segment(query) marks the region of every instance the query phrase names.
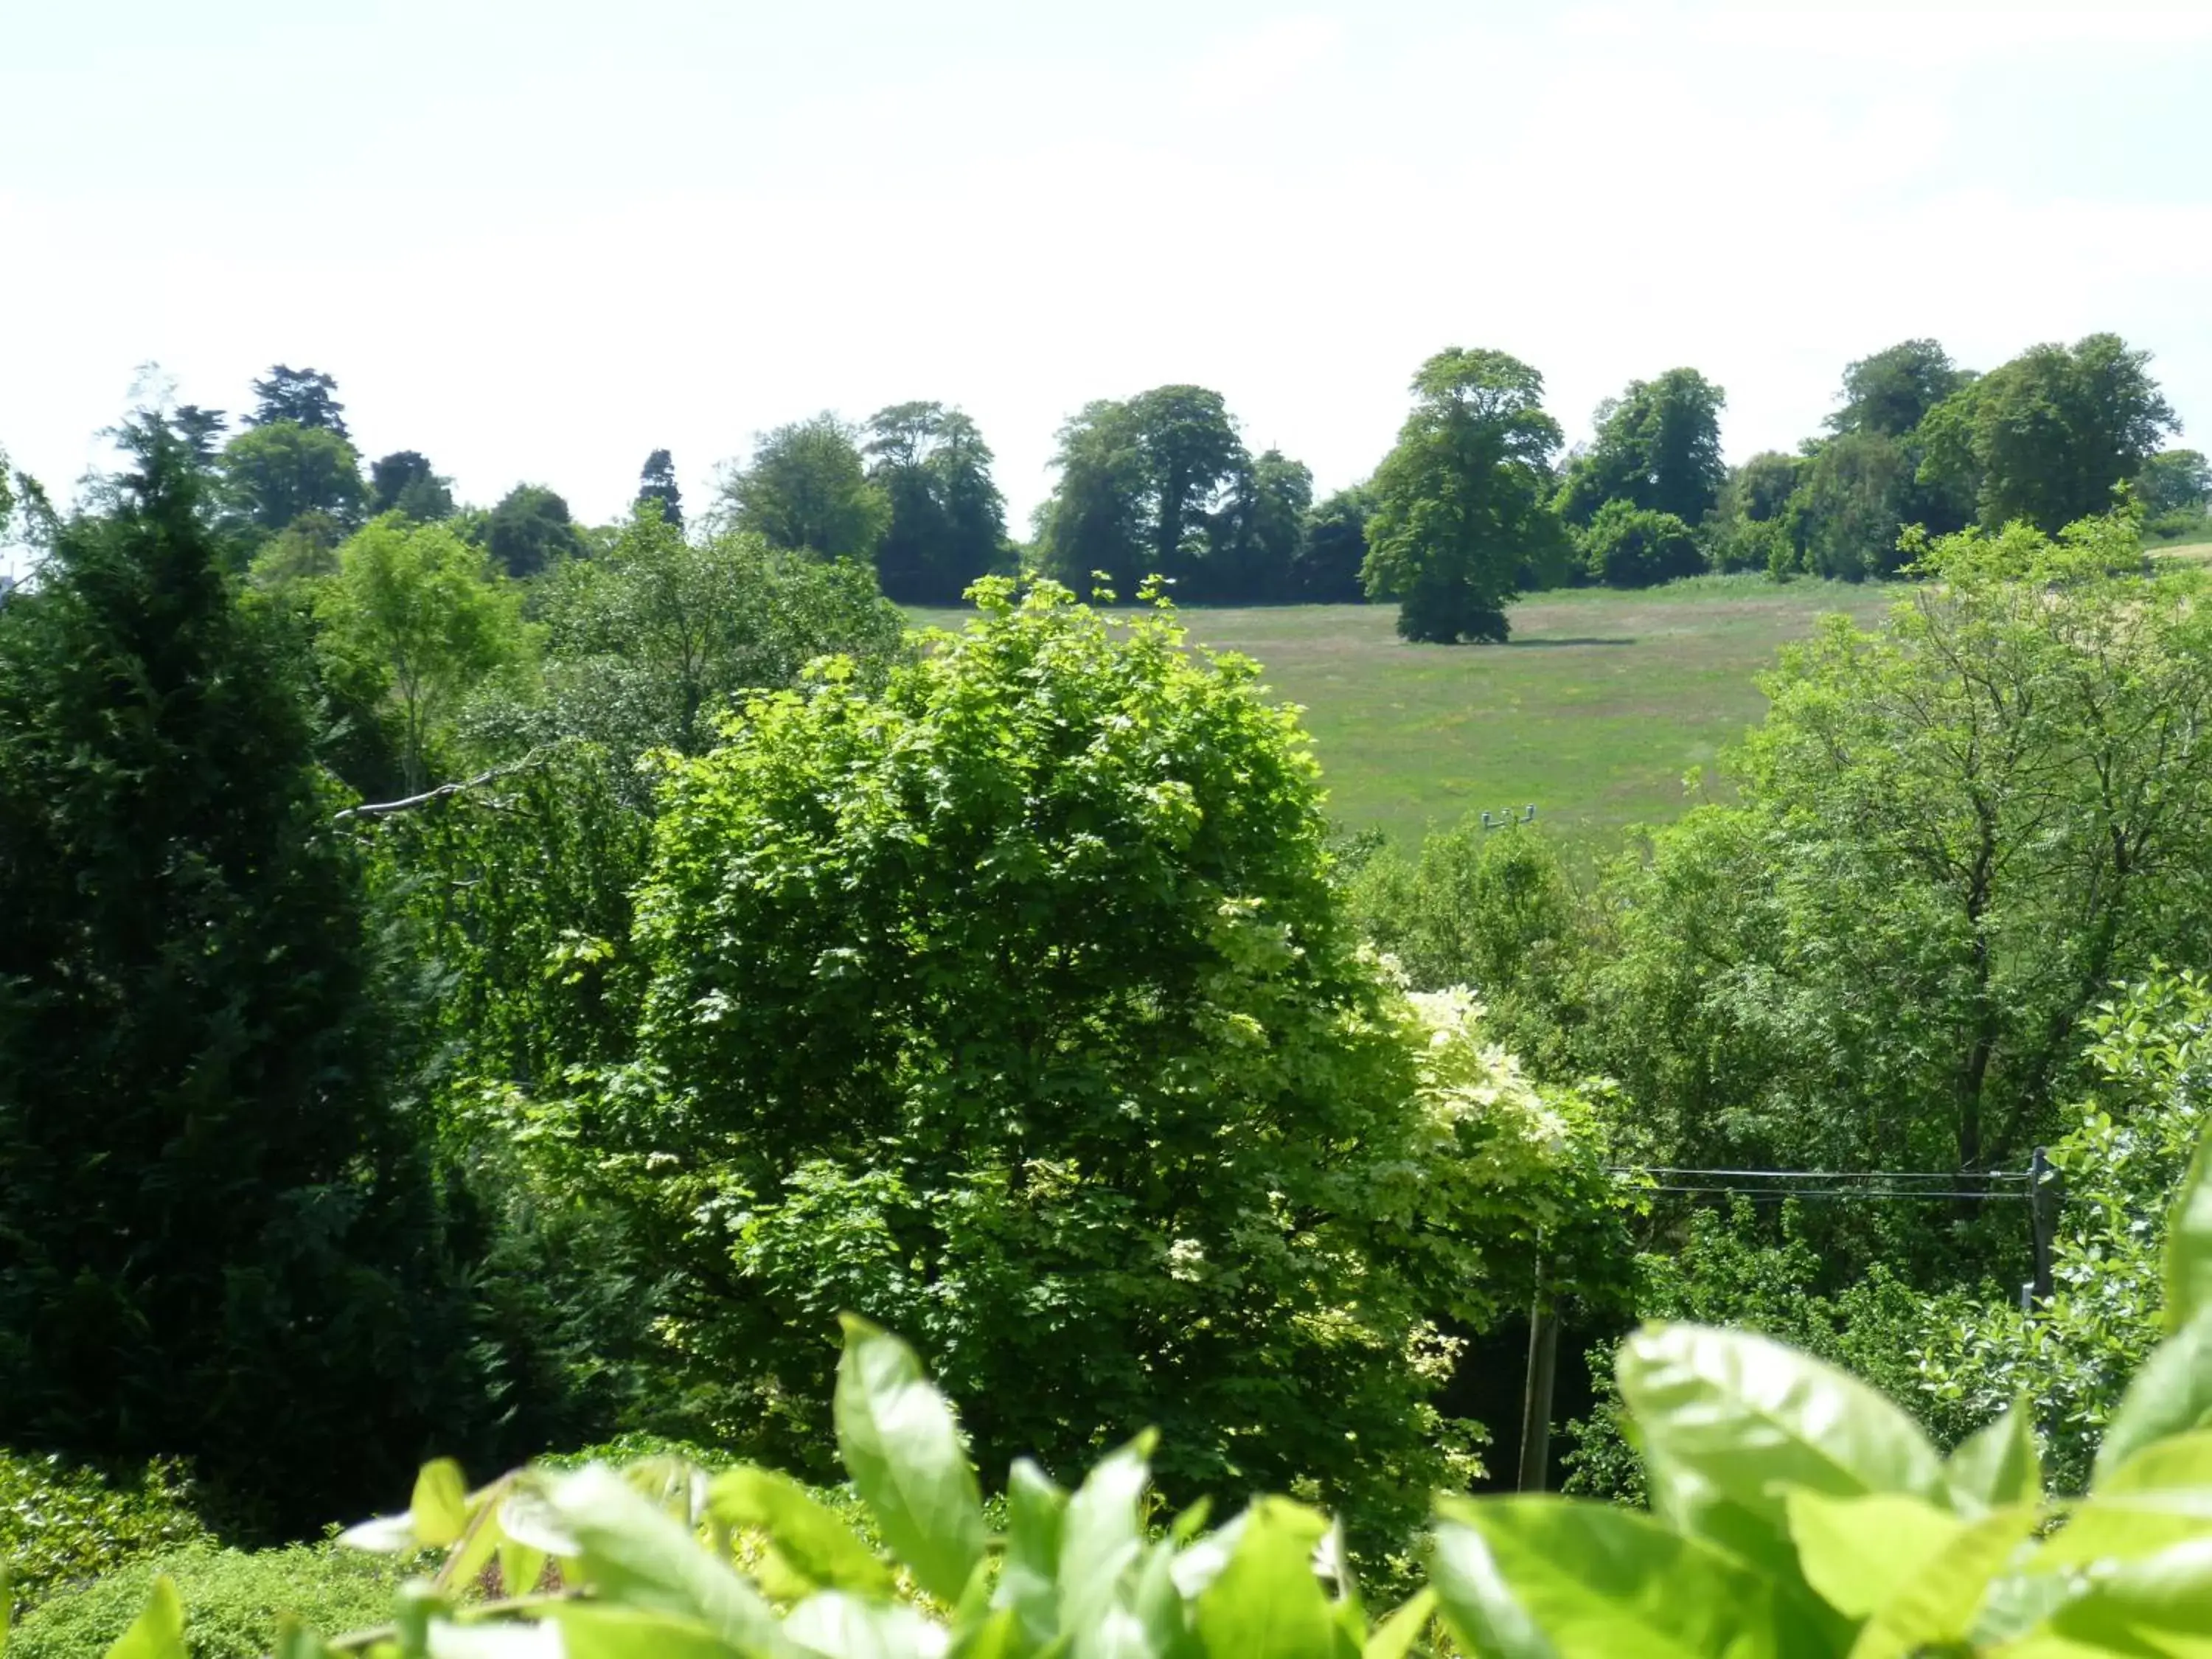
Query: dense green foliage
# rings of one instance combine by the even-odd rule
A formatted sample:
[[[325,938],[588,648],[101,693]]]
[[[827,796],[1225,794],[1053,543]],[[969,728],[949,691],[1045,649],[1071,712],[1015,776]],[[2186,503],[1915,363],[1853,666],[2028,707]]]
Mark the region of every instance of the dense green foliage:
[[[156,1461],[120,1480],[105,1479],[100,1472],[51,1454],[40,1455],[0,1452],[0,1559],[13,1580],[9,1588],[18,1612],[58,1590],[88,1583],[141,1557],[169,1552],[205,1537],[205,1528],[192,1509],[192,1488],[174,1464]],[[143,1595],[143,1582],[127,1600],[131,1613]]]
[[[1111,590],[1127,597],[1148,576],[1158,576],[1190,599],[1229,603],[1266,603],[1322,597],[1314,588],[1332,586],[1329,576],[1305,569],[1313,525],[1311,472],[1273,449],[1255,457],[1248,451],[1219,392],[1188,385],[1159,386],[1126,400],[1091,403],[1062,428],[1054,464],[1060,475],[1053,497],[1039,511],[1036,553],[1038,569],[1081,592],[1100,574]],[[1340,587],[1345,557],[1340,510],[1334,567]]]
[[[1693,369],[1675,368],[1650,382],[1632,381],[1620,398],[1606,400],[1596,411],[1593,444],[1571,459],[1561,482],[1559,508],[1571,525],[1589,527],[1608,504],[1625,503],[1629,509],[1670,516],[1686,525],[1699,524],[1713,508],[1728,478],[1719,439],[1718,416],[1726,402],[1725,392]]]
[[[759,437],[749,465],[728,471],[721,483],[722,507],[733,526],[760,536],[772,548],[832,558],[872,562],[891,523],[892,504],[884,487],[867,475],[857,428],[826,412],[807,420],[781,427]]]
[[[1609,957],[1592,982],[1607,1036],[1591,1059],[1629,1090],[1645,1129],[1680,1162],[1864,1169],[1899,1159],[1917,1169],[2019,1170],[2072,1082],[2081,1023],[2111,985],[2195,940],[2203,925],[2212,754],[2197,737],[2212,711],[2212,642],[2195,572],[2137,578],[2132,522],[2091,520],[2053,541],[2025,526],[1936,544],[1925,556],[1941,579],[1899,603],[1883,633],[1837,625],[1786,658],[1767,686],[1774,708],[1731,763],[1740,804],[1703,807],[1653,838],[1650,859],[1619,881]]]
[[[820,1454],[809,1388],[828,1366],[821,1322],[839,1307],[899,1319],[975,1400],[977,1443],[1067,1465],[1150,1421],[1172,1431],[1176,1473],[1210,1490],[1316,1478],[1364,1514],[1418,1493],[1452,1443],[1428,1402],[1453,1349],[1437,1323],[1480,1330],[1526,1291],[1534,1228],[1552,1227],[1564,1283],[1601,1282],[1608,1201],[1582,1108],[1499,1077],[1483,1090],[1448,1068],[1477,1063],[1470,1009],[1407,1001],[1361,951],[1328,880],[1313,772],[1289,714],[1254,696],[1250,664],[1186,654],[1171,621],[1139,619],[1123,634],[1049,586],[1023,599],[987,583],[979,620],[870,693],[836,669],[804,690],[754,700],[717,750],[672,775],[635,936],[646,988],[637,1061],[548,1119],[549,1131],[580,1149],[682,1280],[668,1330],[695,1372],[732,1390],[716,1429],[802,1461]]]
[[[125,1637],[142,1614],[153,1584],[165,1579],[174,1587],[186,1633],[190,1659],[258,1659],[273,1649],[286,1616],[336,1637],[388,1624],[403,1574],[395,1561],[327,1544],[250,1552],[200,1545],[135,1563],[87,1587],[55,1596],[33,1610],[9,1636],[6,1650],[11,1659],[94,1659]]]
[[[534,599],[543,625],[543,689],[504,708],[477,711],[487,730],[497,727],[504,750],[564,737],[580,737],[602,745],[624,767],[656,746],[696,755],[714,740],[716,719],[745,692],[785,686],[816,655],[845,653],[872,674],[897,653],[902,625],[865,566],[852,561],[824,562],[774,550],[749,532],[724,531],[689,538],[659,515],[657,504],[641,508],[596,558],[571,561],[550,574]]]
[[[2090,1020],[2094,1089],[2071,1113],[2072,1127],[2050,1151],[2060,1194],[2051,1297],[2030,1314],[2005,1301],[1966,1317],[1930,1319],[1917,1345],[1923,1389],[1951,1413],[1975,1419],[2017,1397],[2030,1401],[2054,1478],[2063,1489],[2081,1489],[2126,1386],[2155,1347],[2164,1292],[2165,1206],[2212,1121],[2205,1091],[2212,1069],[2212,988],[2194,974],[2154,976]]]
[[[1417,404],[1371,483],[1374,499],[1363,579],[1370,597],[1399,601],[1399,632],[1408,640],[1434,642],[1502,641],[1507,635],[1504,605],[1523,585],[1524,566],[1550,563],[1565,541],[1547,502],[1551,460],[1562,441],[1559,426],[1541,408],[1542,378],[1534,370],[1501,352],[1453,349],[1429,359],[1412,384]]]
[[[2148,372],[2148,352],[2130,349],[2116,335],[2095,333],[2073,345],[2042,344],[1958,389],[1930,411],[1924,424],[1927,450],[1919,476],[1973,501],[1984,527],[1995,529],[2021,520],[2047,532],[2110,507],[2113,486],[2135,477],[2179,422]]]
[[[431,1414],[443,1354],[462,1351],[441,1275],[432,1202],[408,1127],[381,1079],[382,1020],[373,991],[359,871],[330,816],[338,803],[314,766],[308,724],[273,636],[233,599],[191,452],[169,425],[146,416],[127,429],[134,463],[107,512],[67,526],[35,589],[0,610],[0,1442],[134,1457],[188,1453],[209,1476],[271,1497],[312,1466],[337,1490],[364,1490],[407,1461]]]
[[[868,422],[869,475],[889,503],[889,520],[874,558],[883,592],[901,604],[957,602],[969,583],[1006,562],[1004,502],[989,474],[993,456],[972,420],[960,411],[932,401],[898,404],[877,412]]]

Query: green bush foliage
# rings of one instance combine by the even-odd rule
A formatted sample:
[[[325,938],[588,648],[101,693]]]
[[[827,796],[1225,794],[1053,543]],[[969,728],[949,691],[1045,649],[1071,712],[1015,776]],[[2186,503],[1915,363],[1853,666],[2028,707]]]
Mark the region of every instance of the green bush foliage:
[[[150,1586],[164,1579],[174,1586],[186,1635],[174,1659],[258,1659],[276,1647],[285,1615],[334,1638],[384,1625],[390,1621],[403,1565],[393,1559],[328,1544],[249,1552],[200,1545],[136,1563],[87,1587],[52,1596],[25,1617],[7,1640],[8,1659],[98,1659],[131,1630],[148,1602]]]
[[[1466,1462],[1474,1427],[1440,1421],[1431,1398],[1451,1370],[1454,1331],[1481,1329],[1528,1294],[1536,1233],[1601,1281],[1614,1212],[1585,1107],[1491,1075],[1469,1003],[1408,998],[1360,945],[1329,876],[1315,769],[1290,712],[1261,700],[1251,663],[1187,651],[1170,615],[1115,623],[1044,584],[1020,600],[1003,580],[981,584],[980,618],[870,694],[837,667],[803,690],[755,699],[718,750],[671,773],[634,945],[647,981],[637,1059],[567,1102],[538,1104],[531,1133],[634,1221],[642,1251],[677,1273],[664,1330],[693,1379],[728,1391],[708,1432],[819,1471],[826,1440],[815,1404],[833,1356],[822,1334],[840,1309],[902,1322],[969,1399],[978,1448],[1069,1468],[1150,1422],[1164,1428],[1174,1477],[1227,1495],[1309,1478],[1362,1520],[1409,1504]]]
[[[1577,536],[1577,550],[1583,558],[1589,580],[1608,586],[1628,588],[1649,586],[1704,572],[1708,565],[1692,526],[1671,513],[1637,507],[1630,500],[1607,501]]]
[[[35,1602],[58,1589],[85,1583],[142,1556],[167,1552],[204,1538],[207,1530],[194,1510],[191,1483],[174,1464],[155,1462],[121,1480],[54,1455],[0,1452],[0,1560],[11,1574],[13,1594],[18,1608]]]
[[[2195,737],[2212,719],[2212,618],[2201,573],[2180,569],[2143,579],[2130,517],[2086,520],[2055,540],[2026,527],[1946,538],[1923,551],[1938,578],[1895,605],[1887,630],[1863,633],[1839,617],[1765,683],[1773,708],[1728,765],[1739,803],[1697,808],[1608,879],[1585,1064],[1620,1079],[1663,1162],[1716,1166],[2021,1170],[2081,1080],[2082,1024],[2115,982],[2197,947],[2212,903],[2212,749]]]
[[[161,417],[145,416],[124,431],[132,470],[64,530],[34,588],[0,609],[0,1442],[111,1457],[189,1456],[209,1483],[277,1503],[301,1497],[297,1471],[319,1469],[325,1493],[376,1489],[418,1457],[433,1417],[451,1422],[468,1352],[416,1132],[381,1073],[387,1030],[375,992],[360,866],[332,819],[341,802],[314,763],[311,731],[282,648],[254,613],[237,605],[191,443]]]
[[[2212,1090],[2212,985],[2194,973],[2154,975],[2092,1019],[2096,1088],[2076,1110],[2075,1127],[2050,1150],[2062,1195],[2053,1250],[2053,1295],[2029,1313],[2008,1302],[1929,1320],[1918,1343],[1921,1389],[1950,1410],[1973,1419],[2015,1397],[2029,1401],[2055,1484],[2069,1492],[2086,1487],[2112,1416],[2159,1338],[2166,1206],[2208,1127],[2208,1090]]]
[[[1072,1492],[1021,1459],[1007,1477],[1003,1528],[992,1527],[957,1419],[903,1343],[848,1316],[833,1407],[841,1459],[880,1545],[785,1474],[750,1464],[714,1474],[678,1459],[515,1473],[472,1493],[450,1462],[422,1469],[407,1512],[354,1528],[345,1541],[397,1553],[432,1552],[436,1570],[401,1590],[391,1626],[344,1644],[384,1655],[530,1652],[737,1659],[929,1659],[937,1655],[1126,1655],[1136,1659],[1403,1659],[1439,1625],[1455,1651],[1516,1659],[1617,1659],[1623,1654],[1787,1659],[2141,1659],[2203,1653],[2212,1585],[2212,1136],[2202,1142],[2172,1216],[2164,1263],[2166,1342],[2136,1375],[2112,1421],[2086,1498],[2051,1504],[2026,1411],[2013,1408],[1943,1456],[1905,1414],[1865,1383],[1766,1337],[1693,1324],[1650,1324],[1622,1345],[1614,1382],[1632,1415],[1651,1510],[1542,1495],[1437,1500],[1427,1586],[1372,1623],[1340,1528],[1308,1504],[1262,1495],[1211,1533],[1203,1505],[1162,1524],[1150,1492],[1157,1436],[1148,1431],[1102,1459]],[[185,1659],[190,1620],[175,1583],[162,1577],[118,1650],[139,1659]],[[337,1650],[292,1620],[276,1635],[287,1659],[330,1659]]]

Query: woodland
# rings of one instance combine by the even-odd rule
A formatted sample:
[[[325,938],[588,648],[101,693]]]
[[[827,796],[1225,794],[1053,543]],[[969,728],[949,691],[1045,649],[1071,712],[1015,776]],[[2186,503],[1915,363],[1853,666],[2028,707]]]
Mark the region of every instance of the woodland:
[[[122,417],[112,469],[57,494],[0,468],[0,517],[28,573],[0,595],[0,1544],[21,1653],[1014,1654],[2198,1653],[2212,1604],[2212,578],[2191,558],[2212,488],[2139,349],[2100,334],[1972,373],[1923,339],[1853,362],[1821,434],[1727,465],[1718,387],[1689,368],[1629,383],[1571,450],[1534,368],[1496,350],[1446,349],[1419,367],[1400,436],[1366,481],[1318,501],[1304,465],[1246,447],[1220,395],[1182,385],[1085,404],[1060,430],[1054,491],[1018,541],[975,422],[933,401],[777,428],[692,503],[657,450],[618,523],[586,526],[539,483],[474,507],[417,452],[362,459],[331,375],[276,366],[241,418],[155,398]],[[1502,642],[1521,594],[1745,571],[1887,583],[1882,621],[1832,617],[1775,661],[1718,792],[1615,847],[1475,818],[1401,845],[1339,824],[1299,719],[1249,659],[1194,644],[1183,606],[1394,604],[1407,652]],[[1560,1332],[1557,1404],[1522,1429],[1532,1327]],[[959,603],[960,627],[915,630],[900,606]]]

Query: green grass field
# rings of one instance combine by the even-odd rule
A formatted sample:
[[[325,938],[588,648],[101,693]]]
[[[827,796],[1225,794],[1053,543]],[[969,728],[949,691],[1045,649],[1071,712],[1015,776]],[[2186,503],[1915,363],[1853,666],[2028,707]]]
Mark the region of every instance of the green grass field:
[[[1537,807],[1539,818],[1587,842],[1616,843],[1627,825],[1668,820],[1684,810],[1684,774],[1709,763],[1761,714],[1765,702],[1753,681],[1785,641],[1806,636],[1819,614],[1843,610],[1866,622],[1883,615],[1894,591],[1807,581],[1778,586],[1759,578],[1706,578],[1647,592],[1579,590],[1534,596],[1511,611],[1512,641],[1504,647],[1407,646],[1394,634],[1395,606],[1313,606],[1186,611],[1183,617],[1193,640],[1255,656],[1276,696],[1304,705],[1336,817],[1352,828],[1379,827],[1402,846],[1473,810]],[[917,621],[957,624],[960,612],[917,611]]]

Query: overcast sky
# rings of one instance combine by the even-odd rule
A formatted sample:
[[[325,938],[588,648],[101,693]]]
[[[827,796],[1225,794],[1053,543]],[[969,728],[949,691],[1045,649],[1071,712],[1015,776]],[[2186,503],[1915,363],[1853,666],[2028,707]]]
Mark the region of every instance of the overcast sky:
[[[2212,436],[2212,6],[1610,7],[1397,3],[1280,6],[1200,0],[901,3],[342,0],[0,0],[0,447],[65,494],[150,360],[176,377],[180,398],[237,410],[272,362],[333,373],[365,455],[416,447],[479,503],[524,480],[549,483],[594,520],[619,511],[648,450],[672,447],[688,495],[762,429],[828,407],[854,417],[910,398],[960,404],[981,424],[1018,527],[1048,487],[1054,428],[1087,399],[1188,380],[1221,390],[1251,442],[1305,459],[1323,491],[1364,477],[1390,443],[1417,364],[1444,345],[1501,347],[1538,367],[1571,438],[1625,381],[1687,363],[1724,385],[1731,459],[1814,431],[1848,359],[1923,334],[1984,368],[2034,343],[2112,329],[2144,348],[2198,447]]]

